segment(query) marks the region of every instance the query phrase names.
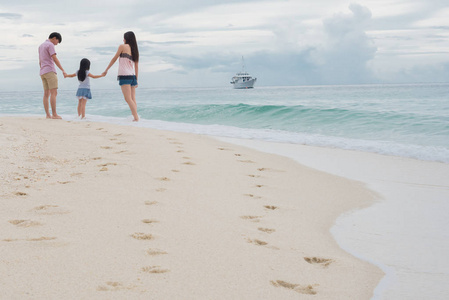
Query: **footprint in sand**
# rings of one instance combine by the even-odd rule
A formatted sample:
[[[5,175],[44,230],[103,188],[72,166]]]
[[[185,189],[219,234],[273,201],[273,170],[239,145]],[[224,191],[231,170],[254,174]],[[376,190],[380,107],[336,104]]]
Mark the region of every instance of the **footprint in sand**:
[[[99,167],[103,167],[98,171],[108,171],[107,165],[108,166],[115,166],[118,164],[116,163],[107,163],[103,164],[97,165]]]
[[[127,150],[124,150],[120,151],[114,152],[114,154],[120,154],[128,152]]]
[[[14,239],[6,238],[8,239],[4,239],[1,241],[8,242],[14,242],[18,241],[18,239]]]
[[[259,227],[258,230],[263,232],[271,234],[272,233],[276,231],[275,229],[265,228]]]
[[[44,225],[41,223],[36,221],[26,220],[9,220],[8,222],[12,224],[17,226],[18,227],[25,227],[23,228],[30,227],[39,226]]]
[[[278,209],[278,207],[270,205],[266,205],[263,207],[270,210],[274,210]]]
[[[250,160],[238,160],[239,162],[246,163],[256,163],[254,161]]]
[[[304,260],[310,264],[317,265],[321,266],[325,268],[329,266],[330,264],[334,262],[334,260],[333,259],[329,259],[316,257],[304,257]]]
[[[169,181],[171,180],[167,177],[158,177],[157,180],[162,181]]]
[[[239,157],[243,155],[241,154],[236,153],[235,155],[234,153],[234,155]]]
[[[286,172],[282,170],[278,170],[270,168],[258,168],[257,170],[261,172]]]
[[[262,176],[258,175],[250,174],[247,176],[254,178],[259,178]]]
[[[42,206],[35,207],[33,210],[37,213],[44,215],[49,215],[66,214],[70,212],[70,211],[65,210],[56,205],[40,205]]]
[[[159,266],[146,266],[148,267],[144,267],[140,270],[143,272],[156,274],[169,272],[169,270],[167,269],[163,269]]]
[[[154,191],[159,192],[164,192],[168,190],[165,188],[158,188]]]
[[[218,147],[220,148],[216,148],[219,150],[224,151],[232,151],[232,149],[222,147]]]
[[[25,240],[28,241],[34,241],[32,242],[39,241],[45,241],[58,239],[55,237],[47,237],[41,236],[43,237],[35,238],[30,238]]]
[[[148,255],[153,256],[168,254],[167,252],[162,250],[156,249],[148,249],[146,252]]]
[[[24,192],[18,191],[19,192],[15,192],[14,195],[19,196],[24,196],[28,195],[28,194]]]
[[[176,152],[180,153],[184,153],[186,151],[182,150],[177,150]]]
[[[149,234],[141,233],[135,233],[130,236],[134,238],[134,239],[141,240],[152,240],[154,238],[153,235]]]
[[[157,201],[145,201],[145,205],[154,205],[158,203]]]
[[[195,163],[191,162],[185,162],[182,164],[187,165],[195,165]]]
[[[42,237],[37,238],[33,238],[23,239],[26,241],[37,242],[42,241],[46,241],[58,239],[55,237],[46,237],[42,236]],[[8,242],[15,242],[20,240],[18,239],[3,239],[3,241]]]
[[[254,244],[258,246],[264,246],[268,244],[267,242],[259,240],[260,239],[248,239],[250,238],[247,239],[248,243],[250,243]]]
[[[160,221],[148,219],[143,219],[142,222],[146,224],[152,224],[157,223]]]
[[[110,291],[129,290],[133,289],[137,286],[133,285],[129,285],[127,286],[119,282],[108,281],[110,282],[106,282],[106,285],[102,285],[97,287],[97,291]]]
[[[102,146],[99,148],[104,149],[112,149],[112,147],[108,146]]]
[[[276,287],[281,287],[286,288],[292,290],[301,294],[305,294],[314,295],[318,293],[314,290],[314,286],[318,286],[318,284],[311,285],[307,285],[303,286],[299,284],[295,284],[289,283],[281,280],[277,280],[275,281],[271,281],[271,284]]]
[[[245,216],[241,216],[240,218],[244,219],[245,220],[250,220],[252,222],[260,222],[260,218],[262,218],[262,216],[254,216],[249,215]]]

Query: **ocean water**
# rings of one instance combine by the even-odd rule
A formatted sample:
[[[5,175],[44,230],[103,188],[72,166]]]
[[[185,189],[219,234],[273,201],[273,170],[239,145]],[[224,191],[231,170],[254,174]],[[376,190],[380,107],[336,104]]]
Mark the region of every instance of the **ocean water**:
[[[137,89],[138,112],[142,120],[137,123],[132,122],[132,117],[118,87],[112,90],[93,90],[93,99],[86,104],[87,120],[202,134],[228,138],[266,142],[293,146],[300,144],[332,148],[347,149],[449,164],[449,84],[411,84],[403,85],[313,86],[289,87],[259,87],[247,90],[234,90],[228,87],[215,88]],[[430,197],[430,189],[421,195],[411,184],[405,197],[395,194],[395,189],[385,190],[385,199],[365,210],[347,213],[339,218],[332,231],[338,242],[344,249],[381,267],[387,274],[377,289],[373,299],[445,299],[449,290],[442,289],[448,278],[446,250],[449,246],[449,240],[446,231],[448,223],[447,218],[448,199],[435,192],[436,196]],[[14,92],[0,92],[0,115],[43,116],[42,91],[18,91]],[[57,106],[58,112],[65,120],[75,120],[77,104],[74,90],[59,90]],[[443,184],[434,188],[445,195],[449,178],[442,179]],[[335,166],[336,174],[351,178],[350,174],[340,174],[340,168]],[[277,148],[273,153],[290,156]],[[265,143],[260,149],[269,152]],[[354,179],[364,181],[358,174]],[[422,186],[418,177],[416,187]],[[291,157],[296,158],[299,153],[292,153]],[[391,170],[385,172],[400,172],[403,170]],[[390,184],[404,184],[399,181]],[[327,162],[324,156],[320,161]]]
[[[229,137],[246,138],[287,143],[312,145],[336,148],[349,149],[449,163],[449,84],[412,84],[404,85],[313,86],[295,87],[261,87],[245,90],[236,90],[226,87],[221,88],[137,89],[138,112],[143,121],[139,125]],[[131,114],[118,88],[113,90],[96,90],[93,86],[93,99],[89,101],[86,112],[91,121],[123,122]],[[43,115],[42,99],[42,91],[28,92],[0,92],[0,113],[9,115],[24,114]],[[63,90],[58,93],[57,112],[70,118],[76,116],[76,105],[75,90]]]

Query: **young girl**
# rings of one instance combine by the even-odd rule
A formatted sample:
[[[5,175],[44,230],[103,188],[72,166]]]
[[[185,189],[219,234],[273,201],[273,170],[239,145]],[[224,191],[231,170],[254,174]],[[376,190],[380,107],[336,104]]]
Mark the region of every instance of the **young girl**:
[[[130,109],[135,121],[140,120],[137,112],[136,93],[138,74],[139,53],[135,34],[131,31],[129,31],[124,34],[124,44],[120,45],[105,71],[101,74],[105,76],[114,63],[119,59],[118,79],[124,97]]]
[[[90,81],[89,77],[92,78],[98,78],[106,76],[104,75],[94,75],[89,72],[90,68],[90,62],[87,58],[83,58],[80,63],[80,68],[76,73],[67,75],[67,77],[73,77],[77,76],[80,83],[76,95],[79,99],[78,108],[78,115],[81,119],[85,119],[85,111],[87,100],[92,98],[90,88]]]

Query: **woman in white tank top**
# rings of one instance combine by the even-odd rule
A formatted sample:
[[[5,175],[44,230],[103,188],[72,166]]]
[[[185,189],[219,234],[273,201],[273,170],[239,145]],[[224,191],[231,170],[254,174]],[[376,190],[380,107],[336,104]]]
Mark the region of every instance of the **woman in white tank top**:
[[[125,100],[128,104],[135,121],[139,121],[139,117],[137,113],[137,108],[136,95],[135,91],[137,87],[139,54],[137,43],[135,35],[132,31],[129,31],[124,34],[124,44],[120,45],[116,53],[103,73],[105,75],[115,62],[119,59],[118,80]]]

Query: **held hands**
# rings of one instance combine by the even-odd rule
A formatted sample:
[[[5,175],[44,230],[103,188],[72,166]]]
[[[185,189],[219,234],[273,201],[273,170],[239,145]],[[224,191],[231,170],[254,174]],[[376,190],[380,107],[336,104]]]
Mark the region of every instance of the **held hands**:
[[[104,77],[107,75],[107,71],[105,71],[101,74],[103,78]]]

